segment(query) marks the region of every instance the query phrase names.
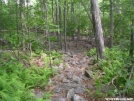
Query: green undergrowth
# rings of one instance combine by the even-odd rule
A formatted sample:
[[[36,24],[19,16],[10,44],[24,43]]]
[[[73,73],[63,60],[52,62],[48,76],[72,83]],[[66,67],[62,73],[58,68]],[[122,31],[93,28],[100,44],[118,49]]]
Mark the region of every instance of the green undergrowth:
[[[52,95],[48,92],[44,93],[44,97],[39,99],[38,100],[32,92],[32,91],[35,87],[39,87],[40,89],[44,89],[46,85],[48,85],[49,78],[50,78],[55,71],[51,68],[49,66],[49,59],[48,55],[45,55],[43,59],[43,60],[45,64],[43,67],[40,67],[35,64],[30,64],[32,65],[28,67],[27,68],[23,62],[17,60],[10,52],[5,52],[7,53],[2,54],[0,60],[0,101],[50,101],[49,98],[50,95]],[[43,53],[36,55],[38,54],[32,54],[32,57],[27,56],[21,53],[21,59],[27,61],[30,59],[44,55],[43,54]],[[55,59],[61,57],[61,54],[54,52],[52,52],[51,57]]]
[[[130,97],[134,96],[134,76],[132,76],[129,78],[132,73],[132,75],[134,75],[133,71],[131,74],[131,67],[132,68],[134,68],[134,66],[132,62],[131,62],[133,59],[129,57],[128,51],[126,50],[122,50],[118,47],[113,47],[112,49],[106,48],[105,55],[104,53],[105,59],[99,60],[97,64],[98,64],[99,68],[103,72],[101,76],[101,78],[95,78],[96,80],[96,84],[95,82],[96,87],[96,91],[95,96],[98,97],[98,96],[105,97],[109,97],[122,96],[120,97],[126,96]],[[93,49],[89,52],[89,55],[95,58],[96,56],[96,51],[97,50]]]

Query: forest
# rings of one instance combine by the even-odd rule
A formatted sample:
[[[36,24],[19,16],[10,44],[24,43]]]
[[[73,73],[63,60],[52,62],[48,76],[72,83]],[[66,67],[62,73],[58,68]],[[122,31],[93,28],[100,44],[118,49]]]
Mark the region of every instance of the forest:
[[[0,0],[0,101],[133,101],[134,99],[134,5],[134,0]]]

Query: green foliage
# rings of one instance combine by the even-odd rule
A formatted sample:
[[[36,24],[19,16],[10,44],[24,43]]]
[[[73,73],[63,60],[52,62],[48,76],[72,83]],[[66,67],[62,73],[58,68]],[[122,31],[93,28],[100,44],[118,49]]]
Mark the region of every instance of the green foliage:
[[[49,79],[52,73],[52,70],[49,68],[48,67],[40,68],[36,66],[33,66],[28,68],[24,67],[24,65],[16,60],[15,58],[8,57],[8,60],[2,61],[2,64],[0,68],[0,101],[49,101],[48,98],[50,94],[48,92],[46,97],[46,95],[41,99],[37,99],[30,89],[38,86],[39,87],[45,87],[43,86],[47,85]]]
[[[101,94],[100,89],[102,85],[106,85],[109,84],[115,87],[113,88],[109,88],[109,92],[108,90],[107,95],[112,96],[118,95],[130,92],[132,92],[130,93],[134,92],[134,89],[132,89],[132,85],[134,85],[133,81],[134,79],[133,77],[131,80],[128,80],[128,76],[130,73],[128,72],[128,68],[126,68],[130,65],[125,65],[129,62],[131,66],[132,64],[129,59],[128,57],[129,57],[128,53],[126,51],[122,51],[122,50],[118,48],[120,47],[115,47],[111,49],[107,48],[106,49],[104,56],[105,56],[105,59],[99,61],[99,64],[98,62],[99,67],[101,67],[103,72],[105,72],[105,74],[104,76],[103,74],[101,79],[97,79],[96,82],[97,95],[100,94]],[[92,49],[90,53],[91,56],[95,55],[95,49]]]
[[[50,41],[51,42],[58,42],[58,40],[56,36],[51,36],[49,37]]]

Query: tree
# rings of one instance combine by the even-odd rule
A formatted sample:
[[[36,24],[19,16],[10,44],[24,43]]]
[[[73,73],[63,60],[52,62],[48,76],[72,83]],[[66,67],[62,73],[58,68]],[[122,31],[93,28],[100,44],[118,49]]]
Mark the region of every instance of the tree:
[[[21,8],[20,13],[20,15],[21,19],[20,17],[21,21],[21,26],[22,40],[22,47],[24,51],[26,50],[25,41],[25,30],[24,32],[25,28],[25,26],[24,19],[25,21],[24,15],[24,11],[25,1],[24,0],[20,0],[20,10]]]
[[[113,8],[114,4],[114,0],[110,0],[110,48],[114,47],[113,46],[113,37],[114,23],[114,17],[113,19],[114,13],[113,15],[114,11],[114,6]]]
[[[66,33],[66,8],[67,4],[66,0],[64,2],[64,40],[65,52],[67,51],[67,46]]]
[[[91,6],[92,14],[93,24],[95,36],[96,43],[97,57],[98,59],[102,59],[103,58],[103,54],[105,51],[104,43],[103,34],[101,22],[100,16],[99,11],[100,13],[98,2],[98,0],[91,0]]]

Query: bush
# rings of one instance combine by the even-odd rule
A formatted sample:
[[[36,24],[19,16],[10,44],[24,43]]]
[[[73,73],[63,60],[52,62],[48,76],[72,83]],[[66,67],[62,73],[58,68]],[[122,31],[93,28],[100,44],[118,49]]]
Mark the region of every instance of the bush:
[[[104,56],[105,56],[105,59],[99,60],[98,64],[102,69],[102,70],[105,74],[106,75],[102,75],[101,79],[96,79],[96,81],[97,93],[102,91],[101,90],[102,85],[107,85],[108,83],[110,87],[111,84],[114,88],[113,89],[109,89],[109,90],[106,95],[107,96],[112,96],[128,94],[129,91],[129,96],[131,91],[131,96],[134,92],[134,88],[131,86],[134,86],[134,77],[132,77],[130,81],[128,78],[128,77],[130,73],[129,71],[128,73],[128,70],[129,65],[130,65],[132,65],[131,61],[130,61],[128,52],[126,51],[122,51],[119,47],[115,47],[111,49],[107,48],[106,49]],[[95,49],[93,49],[92,51],[91,49],[90,55],[93,56],[95,55]],[[128,66],[128,62],[129,64]]]
[[[48,84],[48,81],[52,73],[52,71],[51,69],[46,67],[42,68],[37,67],[33,68],[33,67],[26,68],[22,63],[18,62],[17,61],[15,58],[8,57],[8,60],[2,63],[2,66],[0,68],[0,101],[39,101],[37,100],[44,101],[48,101],[45,97],[41,99],[36,99],[35,95],[34,95],[30,89],[31,89],[38,86],[39,87],[43,87]]]

